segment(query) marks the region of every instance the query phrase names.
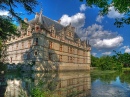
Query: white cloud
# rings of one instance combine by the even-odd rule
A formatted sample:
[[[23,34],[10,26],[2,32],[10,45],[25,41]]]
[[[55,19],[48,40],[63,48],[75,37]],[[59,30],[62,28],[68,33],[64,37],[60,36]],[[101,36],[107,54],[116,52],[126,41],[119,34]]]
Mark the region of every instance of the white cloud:
[[[81,37],[83,37],[80,39],[84,40],[87,36],[87,39],[89,39],[91,46],[99,50],[105,49],[109,49],[108,50],[116,48],[122,45],[123,39],[124,38],[116,33],[118,32],[114,32],[108,31],[103,29],[103,26],[95,24],[92,24],[94,25],[88,27],[85,29],[79,29],[79,31],[77,31],[77,34]]]
[[[126,48],[125,51],[126,53],[130,53],[130,48]]]
[[[87,5],[83,4],[80,6],[80,11],[85,11],[87,7],[85,6]]]
[[[97,38],[99,39],[94,39],[90,42],[94,43],[93,46],[94,47],[100,49],[107,48],[105,49],[110,49],[115,48],[121,46],[121,44],[123,40],[124,39],[120,36],[116,36],[118,37],[107,39],[102,39],[104,40]]]
[[[125,46],[120,49],[125,49],[125,53],[130,53],[130,47],[129,46]]]
[[[116,48],[122,45],[123,39],[124,38],[116,33],[118,32],[114,32],[106,30],[103,29],[103,26],[97,24],[93,24],[93,25],[86,27],[88,28],[83,28],[85,23],[85,14],[83,13],[78,13],[72,16],[64,15],[63,15],[60,20],[62,21],[60,23],[65,26],[70,25],[68,24],[72,23],[70,24],[76,28],[76,32],[81,39],[83,40],[87,38],[88,39],[89,39],[91,46],[99,50],[111,50]]]
[[[101,23],[104,17],[100,15],[98,15],[96,19],[97,22]]]
[[[110,18],[120,18],[124,16],[125,15],[120,13],[116,10],[115,10],[114,6],[110,7],[109,6],[109,11],[107,16]]]
[[[65,26],[69,25],[71,22],[72,26],[73,26],[77,28],[80,28],[84,26],[85,20],[85,14],[83,13],[78,13],[72,16],[69,16],[65,14],[66,15],[64,15],[60,18],[61,22],[60,23]]]
[[[102,53],[102,55],[110,55],[112,53],[110,52],[106,52]]]
[[[9,15],[9,11],[0,10],[0,15],[4,15],[8,16]]]
[[[96,53],[92,53],[93,56],[96,56],[98,54]]]

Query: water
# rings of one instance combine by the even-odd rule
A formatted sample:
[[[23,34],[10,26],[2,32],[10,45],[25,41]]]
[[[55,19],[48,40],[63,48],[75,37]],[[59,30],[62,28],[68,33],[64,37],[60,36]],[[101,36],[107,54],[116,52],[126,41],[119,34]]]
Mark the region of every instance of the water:
[[[97,71],[99,72],[71,72],[53,73],[30,73],[12,74],[0,75],[0,97],[19,97],[19,95],[25,95],[22,97],[29,97],[30,95],[31,89],[35,87],[34,86],[38,85],[44,90],[48,90],[59,97],[130,97],[130,71],[125,71],[121,73],[116,72],[110,73],[103,72]]]

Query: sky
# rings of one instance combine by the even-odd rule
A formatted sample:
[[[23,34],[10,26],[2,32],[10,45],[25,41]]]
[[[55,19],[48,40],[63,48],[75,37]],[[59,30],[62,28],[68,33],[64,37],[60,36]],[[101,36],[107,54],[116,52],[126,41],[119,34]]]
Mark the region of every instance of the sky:
[[[55,21],[61,20],[61,22],[60,23],[65,26],[69,25],[71,23],[76,29],[76,31],[75,31],[81,39],[82,40],[88,39],[92,48],[91,54],[97,57],[99,57],[105,55],[114,55],[113,50],[116,50],[117,52],[121,51],[123,53],[130,53],[130,25],[123,25],[125,26],[121,28],[117,28],[114,24],[115,20],[115,18],[119,18],[124,17],[124,14],[120,14],[119,12],[114,9],[114,6],[109,7],[109,11],[107,15],[103,16],[100,16],[99,13],[99,8],[94,6],[91,8],[86,6],[85,3],[86,2],[80,2],[80,0],[38,0],[40,3],[40,5],[37,5],[33,12],[40,12],[42,6],[43,11],[43,15],[48,17],[53,20],[57,20]],[[27,14],[27,13],[19,4],[19,8],[15,9],[16,12],[18,12],[22,13],[21,18],[27,18],[30,20],[34,18],[35,16],[35,14]],[[9,15],[9,12],[4,10],[5,11],[0,10],[0,15]],[[17,24],[17,22],[14,22],[14,24]]]

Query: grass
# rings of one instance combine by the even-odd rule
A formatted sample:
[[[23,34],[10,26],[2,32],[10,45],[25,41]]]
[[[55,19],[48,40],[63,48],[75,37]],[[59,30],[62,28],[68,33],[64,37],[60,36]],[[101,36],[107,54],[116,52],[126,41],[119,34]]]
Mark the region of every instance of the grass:
[[[130,71],[130,68],[122,68],[123,71],[128,70]]]
[[[94,75],[102,75],[106,74],[115,73],[117,71],[113,70],[104,70],[104,71],[97,69],[93,70],[91,70],[91,74]]]

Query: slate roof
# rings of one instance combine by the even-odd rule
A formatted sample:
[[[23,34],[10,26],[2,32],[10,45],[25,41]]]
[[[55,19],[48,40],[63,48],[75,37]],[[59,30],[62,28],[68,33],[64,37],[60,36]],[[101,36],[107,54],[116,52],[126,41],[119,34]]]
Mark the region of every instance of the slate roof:
[[[53,24],[56,30],[57,35],[59,32],[65,28],[65,27],[58,22],[47,17],[42,15],[42,13],[40,17],[40,15],[38,16],[34,19],[28,22],[29,24],[33,26],[35,23],[39,23],[43,25],[44,28],[48,29],[48,27],[52,26]],[[77,34],[75,32],[74,38],[79,38]]]

